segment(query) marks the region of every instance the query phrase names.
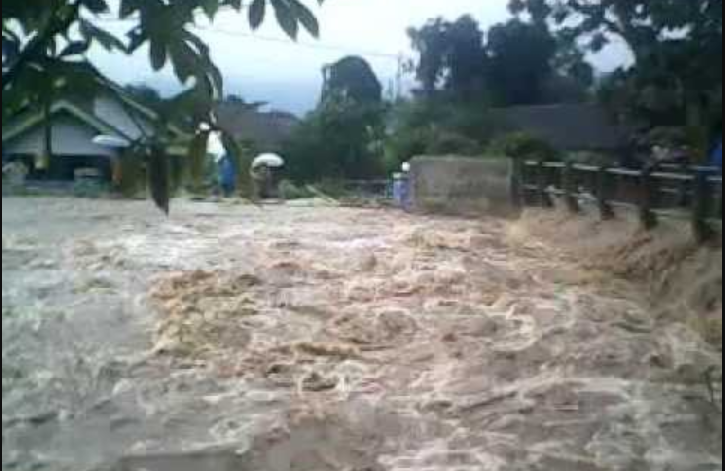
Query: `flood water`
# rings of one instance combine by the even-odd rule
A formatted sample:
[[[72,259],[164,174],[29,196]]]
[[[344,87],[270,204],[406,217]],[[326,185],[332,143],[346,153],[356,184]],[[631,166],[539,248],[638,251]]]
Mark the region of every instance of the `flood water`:
[[[541,241],[514,236],[512,222],[407,216],[396,211],[294,206],[260,207],[228,204],[178,203],[171,218],[163,218],[146,202],[21,199],[2,199],[3,470],[106,471],[713,471],[722,469],[722,402],[702,378],[705,367],[722,382],[722,355],[682,324],[659,325],[626,283],[605,283]]]

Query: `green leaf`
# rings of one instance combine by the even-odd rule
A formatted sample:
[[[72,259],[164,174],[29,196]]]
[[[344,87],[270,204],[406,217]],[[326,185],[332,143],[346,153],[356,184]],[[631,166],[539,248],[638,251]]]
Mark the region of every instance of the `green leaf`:
[[[95,14],[108,13],[110,10],[109,6],[105,0],[82,0],[82,4],[90,11]]]
[[[274,7],[277,20],[280,26],[290,38],[296,40],[299,32],[299,25],[297,16],[289,0],[272,0],[273,7]]]
[[[129,44],[127,50],[128,54],[135,52],[144,44],[148,41],[149,37],[141,28],[135,28],[134,30],[130,31],[127,35],[129,39]]]
[[[602,51],[609,43],[608,37],[604,34],[598,33],[593,36],[590,43],[590,47],[593,52],[598,53]]]
[[[60,54],[60,57],[65,57],[81,55],[85,54],[88,50],[90,46],[90,43],[86,41],[76,41],[69,44],[64,48]]]
[[[218,100],[224,98],[224,82],[223,75],[221,71],[213,62],[209,61],[206,65],[208,75],[209,75],[214,92],[213,93],[213,99]]]
[[[170,55],[172,65],[177,76],[181,82],[185,84],[192,77],[197,76],[196,63],[193,54],[190,54],[187,47],[183,45],[174,45],[170,50],[171,54]]]
[[[177,76],[184,84],[192,77],[197,77],[207,72],[204,64],[204,60],[196,50],[186,41],[178,41],[171,45],[169,49],[171,61]]]
[[[188,157],[189,175],[192,188],[192,192],[199,192],[204,183],[204,178],[207,160],[207,152],[210,132],[204,132],[196,135],[190,144]]]
[[[183,36],[184,41],[191,44],[197,51],[194,53],[201,55],[201,56],[210,58],[210,49],[208,45],[196,35],[186,30]]]
[[[249,9],[249,21],[252,29],[258,29],[261,25],[266,15],[266,10],[267,0],[254,0]]]
[[[177,71],[177,75],[185,81],[189,76],[193,76],[197,77],[199,83],[206,83],[210,86],[208,90],[210,99],[214,100],[224,96],[224,82],[222,73],[212,60],[209,48],[199,37],[188,31],[184,31],[182,44],[175,46],[172,52],[172,60]]]
[[[244,6],[244,1],[242,0],[225,0],[223,5],[226,5],[230,6],[237,11],[241,11]]]
[[[80,30],[82,35],[89,41],[95,41],[108,51],[112,51],[117,50],[126,52],[128,49],[126,45],[118,38],[106,30],[98,27],[86,20],[80,20]]]
[[[213,80],[207,72],[201,76],[197,77],[198,81],[195,88],[195,91],[198,102],[197,101],[198,108],[197,110],[200,114],[201,121],[206,121],[213,110],[214,104],[218,98],[216,89]]]
[[[166,44],[159,40],[153,40],[150,44],[150,57],[152,66],[155,71],[159,71],[165,67],[168,58],[167,55],[167,51]]]
[[[142,0],[122,0],[120,7],[120,18],[127,18],[131,16],[140,10]]]
[[[156,206],[166,214],[170,214],[171,187],[170,174],[170,164],[169,157],[161,145],[155,145],[148,149],[148,184],[151,196]]]
[[[48,54],[51,58],[52,57],[56,56],[58,53],[58,44],[57,37],[56,39],[55,37],[48,40],[47,47]]]
[[[213,21],[218,13],[220,6],[219,0],[203,0],[201,6],[208,18]]]
[[[290,0],[293,8],[299,21],[308,32],[315,38],[319,38],[320,32],[320,26],[318,21],[314,14],[311,12],[309,8],[298,0]]]

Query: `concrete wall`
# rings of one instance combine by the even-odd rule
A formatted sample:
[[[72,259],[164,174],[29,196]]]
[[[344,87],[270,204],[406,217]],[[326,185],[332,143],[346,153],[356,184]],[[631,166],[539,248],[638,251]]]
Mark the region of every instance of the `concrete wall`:
[[[435,157],[416,157],[411,163],[413,210],[417,212],[472,216],[492,215],[507,216],[515,213],[512,197],[513,192],[511,188],[513,165],[509,159],[467,158],[453,156]]]

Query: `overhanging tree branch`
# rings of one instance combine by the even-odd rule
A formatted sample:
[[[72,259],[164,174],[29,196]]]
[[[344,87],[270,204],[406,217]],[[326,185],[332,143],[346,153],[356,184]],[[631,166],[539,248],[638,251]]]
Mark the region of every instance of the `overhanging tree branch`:
[[[69,30],[79,16],[81,2],[78,0],[69,5],[65,5],[52,13],[49,18],[47,26],[31,40],[25,48],[23,48],[15,61],[2,76],[2,89],[4,91],[14,83],[27,65],[38,59],[42,59],[46,56],[46,52],[51,42],[56,36]],[[64,8],[70,8],[66,16],[58,18]]]

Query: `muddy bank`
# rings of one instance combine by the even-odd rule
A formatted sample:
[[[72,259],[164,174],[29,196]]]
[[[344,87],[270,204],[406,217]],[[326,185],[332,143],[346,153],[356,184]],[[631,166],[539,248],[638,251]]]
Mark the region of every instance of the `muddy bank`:
[[[146,204],[3,200],[3,469],[150,471],[403,471],[551,471],[713,471],[722,469],[721,354],[684,322],[659,322],[635,285],[584,266],[553,244],[502,221],[414,217],[391,211],[279,207],[263,210],[247,206],[179,204],[171,219],[160,219]],[[715,379],[705,384],[705,369]]]
[[[642,230],[635,217],[622,216],[614,221],[603,222],[596,217],[573,217],[564,213],[531,211],[517,224],[512,227],[512,237],[536,237],[562,250],[562,256],[572,257],[582,266],[595,272],[600,272],[603,284],[612,282],[611,275],[631,283],[633,289],[641,293],[649,305],[652,312],[662,323],[687,322],[707,340],[722,350],[722,235],[704,246],[693,238],[689,223],[663,220],[657,229],[650,232]]]

